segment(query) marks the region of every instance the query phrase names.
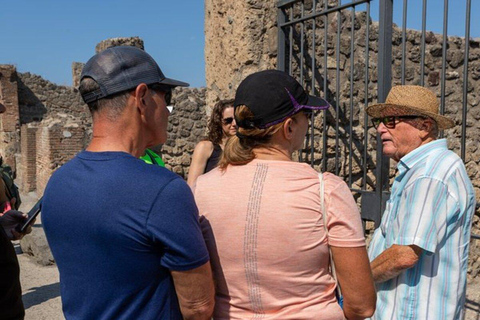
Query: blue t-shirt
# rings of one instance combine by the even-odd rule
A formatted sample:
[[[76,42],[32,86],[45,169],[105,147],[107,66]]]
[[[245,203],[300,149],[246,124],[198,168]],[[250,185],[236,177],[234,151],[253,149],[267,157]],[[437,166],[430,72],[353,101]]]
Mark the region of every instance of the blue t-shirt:
[[[169,270],[184,271],[196,268],[206,263],[209,259],[198,221],[198,212],[190,189],[180,177],[162,167],[149,165],[127,153],[121,152],[91,152],[83,151],[53,174],[44,193],[42,220],[48,241],[60,272],[60,281],[63,309],[66,319],[182,319],[172,278]]]

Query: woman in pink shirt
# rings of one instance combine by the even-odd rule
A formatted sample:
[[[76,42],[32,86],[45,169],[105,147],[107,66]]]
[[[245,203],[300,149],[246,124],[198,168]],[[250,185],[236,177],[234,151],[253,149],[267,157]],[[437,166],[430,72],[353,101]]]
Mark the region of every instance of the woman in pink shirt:
[[[359,212],[348,187],[339,177],[329,173],[323,174],[328,236],[325,231],[321,209],[319,173],[306,164],[292,161],[292,153],[302,147],[308,125],[309,111],[328,108],[328,103],[322,99],[309,96],[295,79],[280,71],[270,70],[252,74],[241,83],[235,97],[235,118],[238,128],[237,135],[228,140],[219,167],[198,178],[194,191],[201,218],[201,223],[210,256],[216,287],[215,319],[362,319],[373,314],[376,299]],[[329,245],[332,253],[344,299],[343,310],[338,304],[335,294],[336,283],[329,271]]]

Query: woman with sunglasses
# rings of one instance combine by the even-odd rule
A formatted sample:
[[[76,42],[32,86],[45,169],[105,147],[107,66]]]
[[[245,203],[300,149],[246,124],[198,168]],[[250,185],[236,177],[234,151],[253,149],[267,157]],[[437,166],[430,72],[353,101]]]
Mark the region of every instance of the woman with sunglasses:
[[[206,139],[198,143],[194,150],[188,176],[187,183],[192,187],[200,175],[210,171],[217,166],[227,139],[236,134],[236,125],[233,113],[233,99],[228,100],[221,100],[214,106],[208,125],[208,134]]]
[[[365,239],[359,212],[349,188],[342,179],[330,173],[323,173],[322,183],[317,172],[307,164],[293,161],[293,152],[302,148],[309,123],[309,114],[314,110],[326,109],[330,106],[325,100],[308,95],[299,83],[287,74],[275,69],[252,74],[242,81],[236,92],[234,112],[238,128],[237,134],[227,141],[218,169],[199,177],[193,190],[200,216],[202,231],[209,251],[216,288],[214,319],[321,320],[362,319],[372,315],[375,308],[376,295],[365,244]],[[336,282],[329,268],[330,250],[335,264],[337,278],[343,293],[343,311],[335,295]]]

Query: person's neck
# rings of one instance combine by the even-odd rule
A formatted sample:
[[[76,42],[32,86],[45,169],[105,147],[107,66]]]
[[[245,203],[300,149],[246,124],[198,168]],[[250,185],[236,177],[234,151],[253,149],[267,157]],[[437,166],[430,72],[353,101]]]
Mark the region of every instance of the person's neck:
[[[228,136],[224,134],[222,139],[220,143],[220,146],[222,150],[223,150],[227,141],[229,137],[230,136]]]
[[[136,131],[120,123],[114,123],[106,121],[97,121],[93,123],[93,133],[91,141],[86,149],[87,151],[96,152],[115,151],[128,153],[138,158],[138,157],[143,156],[146,148],[147,147],[144,139],[138,135]]]
[[[265,147],[255,148],[253,151],[254,154],[256,159],[265,160],[288,161],[292,161],[292,156],[288,151],[283,149],[276,146],[271,146],[269,147]]]
[[[436,140],[436,139],[432,137],[428,137],[424,139],[420,145],[421,146]]]

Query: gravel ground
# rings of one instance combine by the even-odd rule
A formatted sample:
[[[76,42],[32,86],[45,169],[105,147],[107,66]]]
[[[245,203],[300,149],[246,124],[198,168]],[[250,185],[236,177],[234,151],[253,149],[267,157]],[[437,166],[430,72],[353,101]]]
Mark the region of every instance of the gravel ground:
[[[21,281],[23,296],[23,300],[26,312],[25,320],[57,320],[64,319],[61,307],[59,276],[58,270],[56,266],[42,266],[38,264],[30,257],[22,253],[17,254],[19,260],[21,271]],[[16,246],[17,252],[22,252],[18,243]]]

